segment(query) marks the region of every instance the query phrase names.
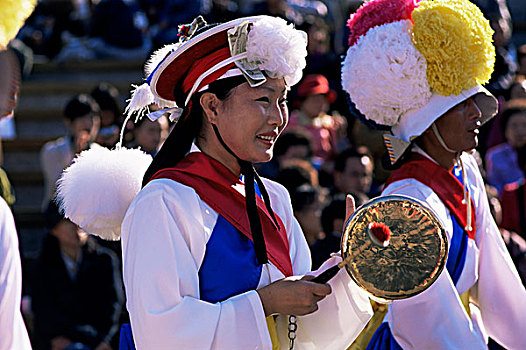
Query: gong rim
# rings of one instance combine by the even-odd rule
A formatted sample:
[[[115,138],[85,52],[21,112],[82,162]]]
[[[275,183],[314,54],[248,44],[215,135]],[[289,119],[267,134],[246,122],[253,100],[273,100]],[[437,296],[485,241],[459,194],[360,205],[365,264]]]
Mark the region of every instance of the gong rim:
[[[382,222],[391,228],[390,244],[384,248],[372,244],[345,265],[346,271],[357,285],[369,293],[372,298],[382,302],[408,298],[418,294],[430,287],[444,269],[447,260],[448,244],[447,236],[443,226],[433,213],[418,200],[411,197],[400,195],[386,195],[372,199],[359,207],[347,221],[341,239],[341,251],[343,260],[368,241],[366,228],[371,221]]]

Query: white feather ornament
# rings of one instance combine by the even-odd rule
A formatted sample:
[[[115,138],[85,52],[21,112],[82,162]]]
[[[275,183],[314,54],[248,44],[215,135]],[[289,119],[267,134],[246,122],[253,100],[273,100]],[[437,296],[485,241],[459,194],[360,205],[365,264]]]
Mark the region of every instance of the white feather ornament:
[[[120,236],[120,227],[125,214],[130,204],[141,188],[143,176],[152,160],[151,156],[137,149],[120,148],[115,150],[111,150],[101,147],[94,147],[81,153],[63,173],[58,182],[57,201],[65,216],[89,233],[107,240],[118,240]]]
[[[155,102],[155,98],[148,84],[145,83],[139,86],[137,85],[131,85],[134,89],[131,93],[131,98],[127,101],[129,102],[125,110],[125,114],[127,115],[128,119],[133,113],[138,112],[138,118],[147,110],[149,105]]]
[[[359,38],[356,44],[349,48],[342,67],[342,86],[348,93],[358,109],[366,118],[374,121],[379,124],[392,126],[397,124],[401,116],[426,104],[431,97],[431,91],[427,80],[426,71],[427,65],[424,57],[415,47],[411,38],[411,22],[406,20],[381,25],[370,29],[367,34]]]

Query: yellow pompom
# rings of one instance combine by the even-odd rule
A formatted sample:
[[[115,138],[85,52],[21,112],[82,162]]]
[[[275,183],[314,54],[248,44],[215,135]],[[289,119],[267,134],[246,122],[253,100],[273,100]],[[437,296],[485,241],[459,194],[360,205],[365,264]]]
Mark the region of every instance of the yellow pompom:
[[[490,26],[489,21],[484,18],[479,8],[467,0],[428,0],[420,2],[418,7],[413,11],[413,37],[416,48],[422,53],[427,62],[427,78],[432,91],[444,96],[457,95],[463,90],[467,90],[479,84],[483,84],[490,80],[495,61],[495,49],[492,43],[493,31]]]
[[[0,49],[4,49],[12,38],[15,37],[19,30],[22,26],[26,18],[30,15],[34,8],[37,0],[0,0]]]

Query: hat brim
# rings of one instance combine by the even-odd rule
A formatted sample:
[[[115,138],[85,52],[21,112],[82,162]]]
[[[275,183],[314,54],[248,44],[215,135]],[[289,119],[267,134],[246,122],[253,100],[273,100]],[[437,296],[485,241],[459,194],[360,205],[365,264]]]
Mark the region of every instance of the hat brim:
[[[481,119],[481,123],[483,124],[495,116],[498,110],[498,101],[490,92],[481,85],[478,85],[468,90],[464,90],[458,95],[444,96],[434,93],[426,105],[416,110],[413,110],[401,116],[398,124],[392,126],[392,132],[394,136],[404,141],[409,142],[419,136],[430,127],[432,123],[453,107],[467,99],[473,97],[482,114]]]

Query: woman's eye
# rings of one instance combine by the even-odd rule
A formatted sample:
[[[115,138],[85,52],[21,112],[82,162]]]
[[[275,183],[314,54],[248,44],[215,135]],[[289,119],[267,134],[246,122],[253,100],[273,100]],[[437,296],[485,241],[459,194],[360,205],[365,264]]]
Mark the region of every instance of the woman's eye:
[[[270,99],[267,97],[263,97],[256,99],[257,102],[261,102],[270,103]]]

